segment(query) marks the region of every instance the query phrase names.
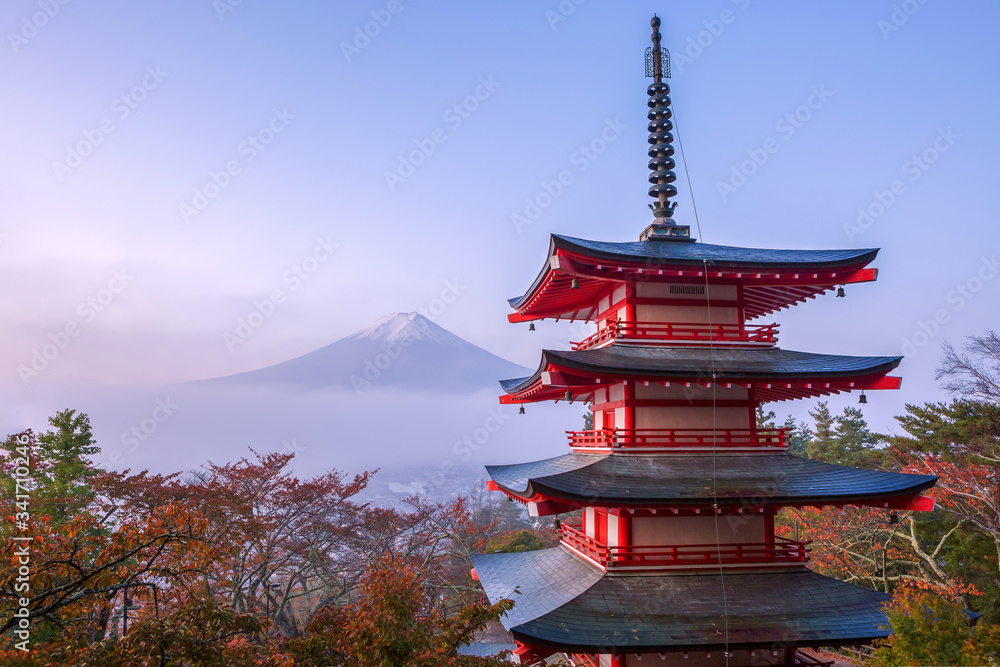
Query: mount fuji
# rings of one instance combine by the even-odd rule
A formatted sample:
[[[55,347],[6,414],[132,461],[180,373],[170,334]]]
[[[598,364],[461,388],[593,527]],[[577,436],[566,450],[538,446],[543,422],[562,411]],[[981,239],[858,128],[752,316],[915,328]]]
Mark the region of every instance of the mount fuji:
[[[354,472],[379,468],[386,471],[384,479],[396,483],[418,480],[436,493],[450,492],[454,475],[481,476],[483,464],[548,454],[557,455],[564,449],[566,423],[579,423],[582,407],[566,405],[537,407],[520,416],[515,406],[500,404],[498,380],[526,376],[530,371],[474,345],[416,313],[392,313],[355,333],[303,355],[263,368],[217,378],[163,386],[129,387],[105,391],[80,391],[59,398],[59,404],[38,407],[42,414],[51,414],[61,405],[70,405],[90,414],[101,452],[97,462],[110,469],[148,470],[164,473],[195,469],[209,460],[221,463],[247,457],[252,451],[295,453],[293,468],[299,475],[332,468]]]
[[[359,394],[371,388],[380,388],[424,392],[463,393],[484,389],[498,389],[497,380],[528,375],[529,370],[499,357],[455,335],[418,313],[390,313],[360,331],[307,354],[267,367],[207,381],[211,383],[232,382],[249,385],[307,389],[350,389]]]

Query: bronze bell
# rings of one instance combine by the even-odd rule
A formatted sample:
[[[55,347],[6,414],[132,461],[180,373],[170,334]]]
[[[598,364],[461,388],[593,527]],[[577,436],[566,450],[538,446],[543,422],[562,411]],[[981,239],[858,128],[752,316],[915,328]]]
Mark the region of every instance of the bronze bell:
[[[843,286],[839,286],[837,290],[837,298],[844,298],[846,295]]]
[[[867,404],[867,398],[863,390],[859,398],[859,404]]]
[[[522,414],[521,415],[525,414],[525,409],[523,405],[522,404],[519,408],[519,410],[518,414]]]

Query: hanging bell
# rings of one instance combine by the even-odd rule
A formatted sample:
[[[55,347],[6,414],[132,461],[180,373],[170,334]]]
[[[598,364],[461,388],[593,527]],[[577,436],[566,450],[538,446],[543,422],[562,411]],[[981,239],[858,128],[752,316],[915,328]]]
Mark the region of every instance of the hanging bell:
[[[536,330],[535,328],[535,324],[533,322],[529,324],[529,326],[528,331],[532,331],[532,332]]]
[[[859,404],[867,404],[867,398],[863,390],[859,398]]]
[[[843,298],[846,296],[845,291],[843,286],[839,286],[837,289],[837,298]]]
[[[892,524],[898,524],[899,522],[899,518],[896,512],[895,511],[891,511],[889,517],[889,523]]]
[[[569,401],[571,402],[573,398],[571,390],[567,390],[564,397],[564,400]]]
[[[522,404],[519,408],[519,410],[518,414],[522,414],[521,415],[525,414],[525,408]]]
[[[571,281],[571,288],[574,289],[578,289],[579,287],[579,282],[578,280],[575,276]]]
[[[561,530],[561,522],[559,518],[558,517],[553,520],[553,528],[557,531]]]

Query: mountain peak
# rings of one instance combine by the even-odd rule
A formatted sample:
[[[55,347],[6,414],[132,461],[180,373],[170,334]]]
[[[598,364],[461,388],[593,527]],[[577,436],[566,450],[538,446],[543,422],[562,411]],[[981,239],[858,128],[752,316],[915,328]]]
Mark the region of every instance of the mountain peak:
[[[388,314],[354,334],[306,354],[268,367],[221,378],[260,385],[290,385],[315,389],[340,387],[352,389],[357,396],[371,386],[414,392],[467,392],[494,387],[497,378],[522,376],[530,371],[470,343],[443,328],[417,312]]]
[[[469,343],[436,324],[426,317],[416,312],[408,313],[389,313],[372,324],[347,338],[353,340],[369,340],[387,344],[404,340],[408,342],[421,341],[434,342],[447,345],[468,346]]]

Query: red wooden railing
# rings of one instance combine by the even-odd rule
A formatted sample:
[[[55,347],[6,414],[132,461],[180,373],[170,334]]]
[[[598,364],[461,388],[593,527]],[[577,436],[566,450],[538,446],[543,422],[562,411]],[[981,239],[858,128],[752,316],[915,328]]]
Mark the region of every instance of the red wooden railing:
[[[758,325],[687,323],[612,322],[584,340],[572,343],[574,350],[588,349],[602,345],[610,341],[636,339],[648,344],[660,341],[672,343],[689,343],[706,345],[710,343],[735,343],[768,345],[775,343],[778,330],[778,324]]]
[[[784,447],[786,443],[786,428],[759,428],[757,429],[600,429],[588,431],[566,431],[572,448],[631,448],[654,447],[676,448],[693,447],[749,447],[753,446],[768,447]]]
[[[711,566],[730,564],[793,563],[808,562],[810,552],[809,543],[777,537],[774,544],[761,543],[745,544],[722,544],[611,546],[597,541],[583,533],[581,525],[562,523],[562,542],[607,568],[622,567],[652,567],[663,568],[698,565]]]

